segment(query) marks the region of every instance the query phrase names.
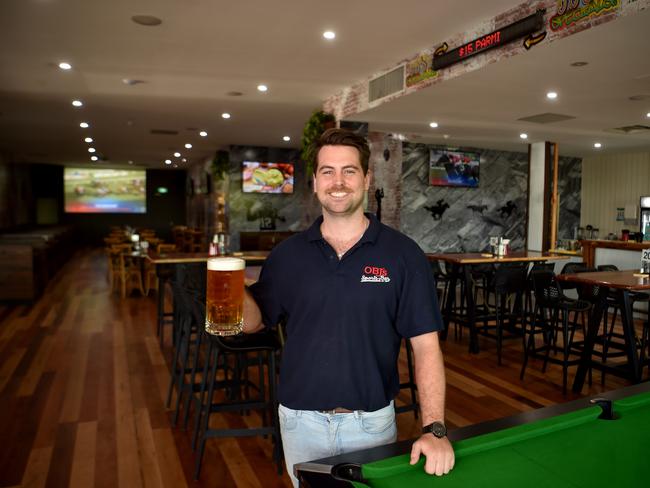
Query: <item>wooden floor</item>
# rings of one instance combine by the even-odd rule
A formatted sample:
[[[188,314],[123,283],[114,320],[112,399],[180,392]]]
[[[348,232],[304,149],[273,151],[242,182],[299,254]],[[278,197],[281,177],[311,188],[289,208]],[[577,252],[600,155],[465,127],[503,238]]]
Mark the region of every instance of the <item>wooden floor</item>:
[[[261,438],[215,439],[208,441],[200,482],[192,482],[193,455],[187,431],[171,428],[170,413],[164,406],[170,355],[169,340],[161,350],[155,332],[155,298],[132,297],[123,300],[109,291],[105,260],[101,251],[91,250],[78,253],[52,280],[42,298],[33,305],[0,305],[0,487],[159,487],[290,487],[287,475],[278,478],[271,460],[271,442]],[[458,342],[451,337],[444,345],[448,386],[447,421],[451,428],[471,424],[574,399],[561,393],[561,369],[553,365],[542,375],[540,362],[531,362],[524,381],[518,380],[522,355],[520,340],[508,342],[504,349],[504,364],[497,367],[494,342],[481,341],[482,352],[476,356],[467,354],[467,336]],[[398,416],[399,438],[414,438],[421,427],[410,412]],[[242,426],[259,420],[231,414],[214,416],[214,424]],[[606,390],[626,385],[626,381],[607,376]],[[594,384],[587,393],[600,392],[599,373]],[[401,373],[406,380],[406,368],[402,358]],[[397,401],[408,399],[405,390]]]

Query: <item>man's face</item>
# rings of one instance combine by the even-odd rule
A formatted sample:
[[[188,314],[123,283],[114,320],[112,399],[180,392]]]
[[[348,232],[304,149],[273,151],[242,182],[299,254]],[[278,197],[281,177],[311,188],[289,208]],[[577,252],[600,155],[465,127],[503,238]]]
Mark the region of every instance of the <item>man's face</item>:
[[[333,216],[351,215],[358,211],[362,208],[364,196],[369,187],[369,175],[364,175],[357,148],[346,146],[323,146],[318,153],[318,168],[314,177],[314,191],[325,212]]]

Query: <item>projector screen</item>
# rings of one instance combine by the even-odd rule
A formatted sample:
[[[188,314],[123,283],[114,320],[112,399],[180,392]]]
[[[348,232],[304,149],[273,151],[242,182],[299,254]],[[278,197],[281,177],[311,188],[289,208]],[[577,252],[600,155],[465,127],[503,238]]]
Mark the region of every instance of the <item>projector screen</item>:
[[[146,170],[140,170],[75,168],[68,167],[64,169],[64,194],[65,212],[70,213],[146,213]]]

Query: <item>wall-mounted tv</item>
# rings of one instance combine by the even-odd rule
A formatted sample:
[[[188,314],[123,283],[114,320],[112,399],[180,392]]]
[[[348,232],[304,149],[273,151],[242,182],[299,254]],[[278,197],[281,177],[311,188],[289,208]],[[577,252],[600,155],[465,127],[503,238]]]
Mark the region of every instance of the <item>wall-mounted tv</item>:
[[[64,198],[65,212],[70,213],[146,213],[146,170],[98,169],[65,167],[64,172]]]
[[[243,183],[242,188],[244,193],[258,193],[289,194],[293,193],[294,183],[294,163],[286,163],[255,162],[244,161],[242,165],[242,179]]]
[[[479,183],[480,154],[475,152],[470,152],[442,149],[430,149],[430,157],[429,180],[431,186],[468,187],[478,187]]]

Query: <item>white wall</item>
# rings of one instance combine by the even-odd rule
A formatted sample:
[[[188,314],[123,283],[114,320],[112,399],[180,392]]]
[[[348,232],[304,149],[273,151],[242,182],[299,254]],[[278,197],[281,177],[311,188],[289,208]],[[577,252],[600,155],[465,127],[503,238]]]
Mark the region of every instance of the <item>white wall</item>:
[[[650,195],[650,152],[642,153],[627,153],[589,157],[584,158],[582,164],[581,217],[581,226],[584,227],[589,224],[599,229],[599,238],[605,238],[609,232],[619,235],[622,228],[626,228],[636,232],[639,226],[637,217],[636,223],[616,221],[617,208],[630,204],[639,205],[639,199],[641,195]]]
[[[538,142],[530,145],[530,157],[528,216],[527,243],[527,249],[533,251],[541,251],[543,246],[544,208],[545,160],[545,142]]]

